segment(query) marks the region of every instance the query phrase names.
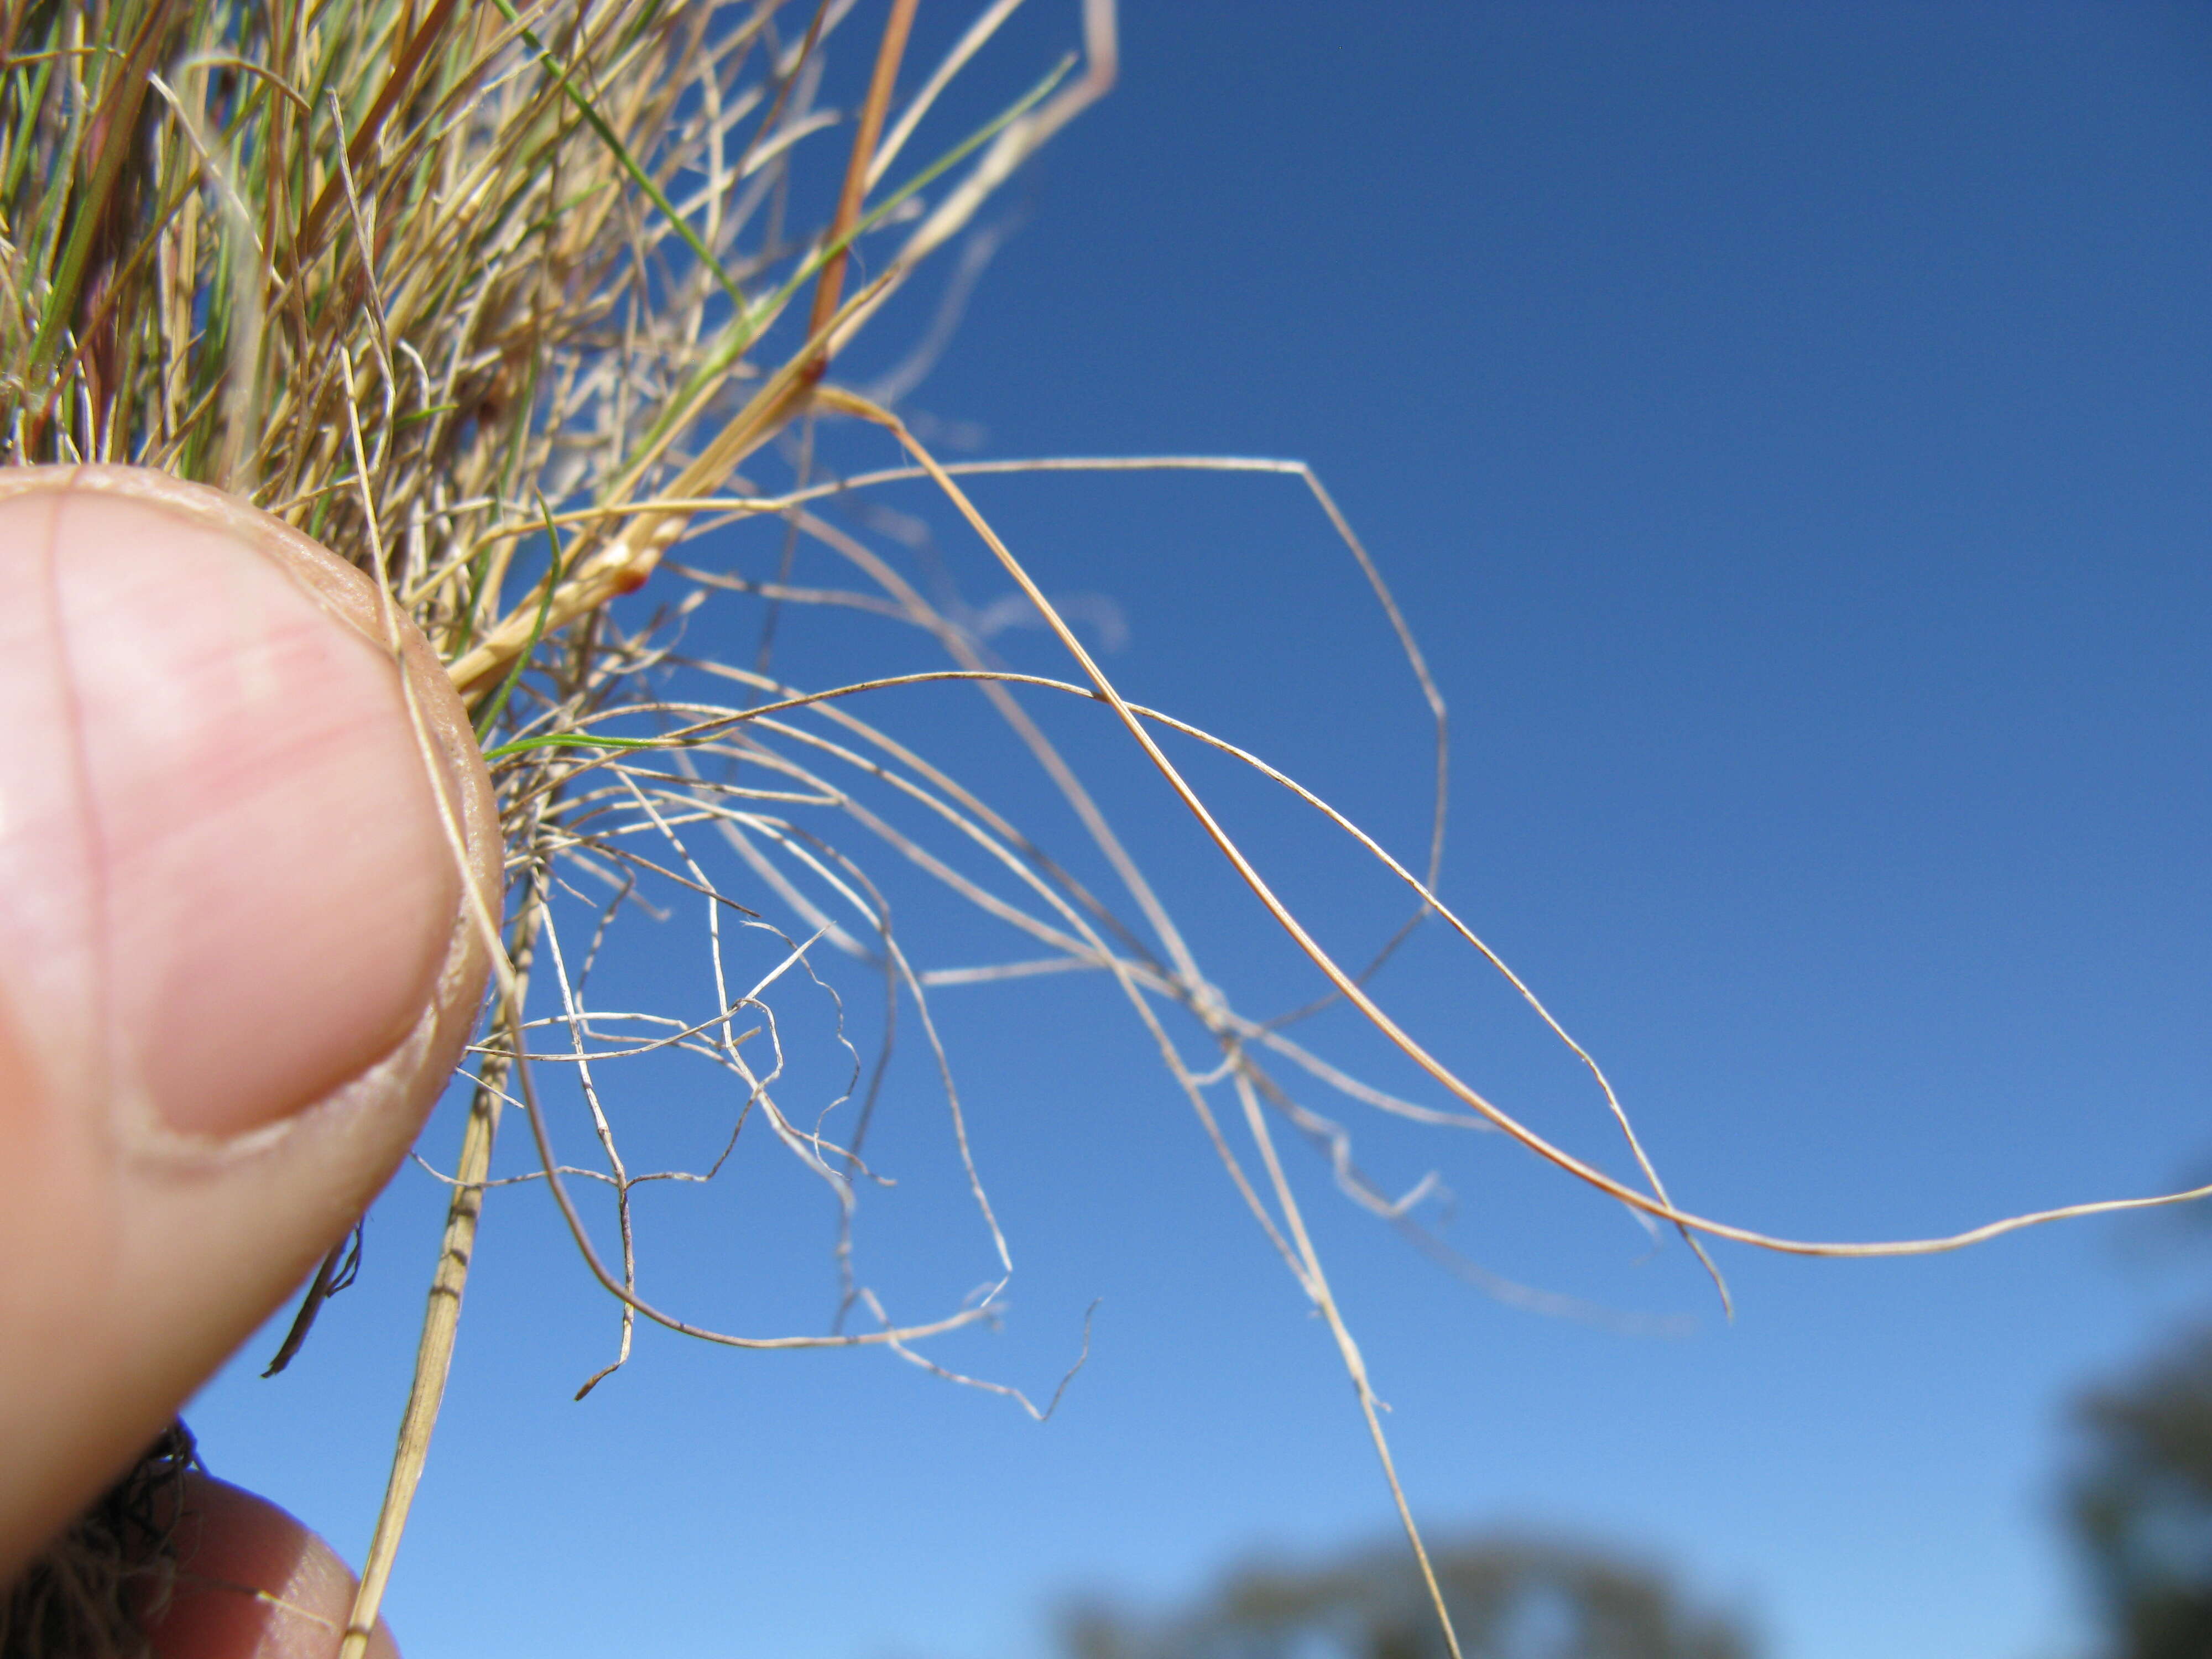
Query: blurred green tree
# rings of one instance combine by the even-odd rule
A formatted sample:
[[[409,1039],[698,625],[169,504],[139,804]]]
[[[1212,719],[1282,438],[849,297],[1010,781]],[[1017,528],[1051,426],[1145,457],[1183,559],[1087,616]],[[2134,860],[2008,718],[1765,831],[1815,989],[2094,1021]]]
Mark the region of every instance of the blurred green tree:
[[[1401,1544],[1305,1569],[1261,1565],[1237,1571],[1195,1611],[1165,1620],[1146,1620],[1102,1604],[1080,1604],[1066,1617],[1063,1637],[1072,1659],[1448,1659],[1446,1644],[1416,1568]],[[1586,1547],[1508,1538],[1473,1542],[1437,1552],[1432,1559],[1467,1659],[1750,1659],[1754,1650],[1747,1633],[1723,1618],[1688,1609],[1665,1576],[1649,1567]]]
[[[2198,1331],[2118,1386],[2091,1394],[2079,1413],[2092,1437],[2089,1455],[2071,1491],[2071,1519],[2093,1570],[2113,1636],[2115,1659],[2206,1659],[2212,1655],[2212,1329]]]

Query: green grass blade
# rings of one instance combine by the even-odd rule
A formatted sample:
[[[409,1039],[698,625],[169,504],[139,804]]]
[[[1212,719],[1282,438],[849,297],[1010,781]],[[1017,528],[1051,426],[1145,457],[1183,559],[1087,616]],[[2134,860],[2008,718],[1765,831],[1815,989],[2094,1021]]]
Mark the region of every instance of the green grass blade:
[[[477,723],[476,734],[480,746],[495,728],[518,683],[532,659],[547,626],[552,599],[564,572],[565,562],[562,555],[561,542],[549,507],[541,495],[538,503],[550,546],[550,559],[529,640],[502,679],[492,700]]]
[[[641,439],[638,448],[648,451],[660,441],[672,424],[690,418],[701,390],[728,370],[827,260],[882,221],[889,213],[988,142],[1050,94],[1077,60],[1072,52],[1035,87],[994,119],[943,155],[858,219],[848,234],[816,250],[770,297],[732,321],[729,332],[669,402],[668,410]],[[627,479],[628,466],[616,476]]]
[[[567,66],[525,24],[509,0],[493,0],[493,3],[532,51],[623,169],[714,277],[743,314],[749,307],[745,295],[714,252],[637,161],[572,77]]]
[[[494,763],[519,753],[542,749],[570,747],[606,750],[665,749],[670,746],[664,739],[633,738],[570,732],[541,734],[516,739],[484,751],[486,763]]]

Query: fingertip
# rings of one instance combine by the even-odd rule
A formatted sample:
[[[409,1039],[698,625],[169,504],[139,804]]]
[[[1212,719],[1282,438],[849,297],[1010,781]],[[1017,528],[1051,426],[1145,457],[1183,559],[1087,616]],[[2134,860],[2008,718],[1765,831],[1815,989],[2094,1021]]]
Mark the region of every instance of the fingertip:
[[[220,1143],[280,1120],[324,1097],[398,1047],[432,998],[460,921],[462,826],[483,770],[471,742],[456,740],[453,693],[410,628],[380,609],[368,580],[306,538],[168,481],[79,471],[47,501],[0,500],[0,544],[15,588],[44,599],[46,641],[33,639],[11,680],[56,675],[48,811],[29,812],[12,836],[17,862],[72,871],[83,887],[80,906],[45,914],[50,956],[84,952],[83,975],[97,980],[109,1100],[185,1139]],[[46,538],[12,530],[16,515],[36,514]]]
[[[0,589],[22,602],[0,605],[0,1578],[105,1485],[305,1274],[387,1180],[460,1055],[478,1012],[499,902],[501,836],[488,779],[464,708],[430,647],[365,575],[276,520],[216,493],[128,469],[0,470]]]
[[[351,1612],[357,1581],[333,1549],[297,1519],[264,1498],[209,1476],[190,1476],[173,1542],[175,1579],[167,1606],[145,1626],[155,1659],[331,1659],[338,1652]],[[369,1659],[398,1659],[398,1648],[388,1628],[380,1620],[368,1646]]]

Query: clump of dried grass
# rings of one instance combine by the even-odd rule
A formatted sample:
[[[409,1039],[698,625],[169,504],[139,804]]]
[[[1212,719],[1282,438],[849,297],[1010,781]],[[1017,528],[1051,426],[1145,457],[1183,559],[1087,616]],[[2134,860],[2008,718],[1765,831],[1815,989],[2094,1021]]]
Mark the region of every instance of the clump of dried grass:
[[[1111,83],[1112,12],[1094,3],[1082,73],[1060,68],[981,131],[912,144],[937,94],[1012,8],[993,7],[898,112],[892,106],[913,0],[890,7],[857,112],[842,117],[815,100],[847,4],[473,3],[421,0],[332,5],[271,0],[11,0],[0,15],[0,433],[8,463],[131,462],[234,491],[310,533],[376,576],[435,645],[493,743],[526,725],[538,736],[577,726],[626,684],[636,648],[605,608],[641,584],[710,497],[805,410],[833,355],[1035,149]],[[501,755],[500,776],[519,893],[544,887],[573,751],[526,744]],[[848,161],[829,199],[810,210],[793,159],[843,133]],[[867,236],[876,273],[864,284],[844,280],[849,249]],[[526,960],[536,926],[525,902],[512,954]],[[501,1019],[520,1020],[519,981],[510,973]],[[462,1177],[489,1151],[490,1108]]]
[[[1108,975],[1146,1027],[1243,1199],[1334,1334],[1386,1474],[1390,1458],[1365,1371],[1284,1171],[1272,1124],[1312,1141],[1345,1193],[1493,1293],[1552,1312],[1593,1316],[1460,1262],[1361,1171],[1314,1090],[1421,1123],[1489,1126],[1659,1224],[1801,1254],[1887,1255],[1942,1249],[2098,1205],[2017,1218],[1950,1237],[1868,1246],[1791,1242],[1688,1214],[1674,1206],[1597,1066],[1435,892],[1444,817],[1443,706],[1385,586],[1317,478],[1297,464],[1229,459],[940,465],[895,411],[827,378],[838,353],[1030,154],[1112,82],[1110,0],[1086,0],[1085,50],[988,125],[916,159],[934,97],[1013,8],[998,0],[903,104],[895,99],[913,2],[890,0],[849,118],[817,106],[821,71],[850,6],[549,0],[527,9],[422,0],[320,6],[273,0],[16,0],[0,16],[0,414],[9,462],[131,461],[236,491],[315,536],[374,575],[435,645],[474,708],[498,788],[511,875],[499,984],[468,1071],[472,1097],[415,1382],[346,1650],[366,1644],[436,1419],[502,1109],[524,1105],[541,1167],[592,1271],[619,1303],[618,1366],[638,1318],[737,1347],[878,1345],[950,1377],[913,1344],[990,1316],[995,1291],[945,1316],[901,1324],[854,1268],[850,1224],[898,1019],[918,1024],[943,1087],[956,1154],[1000,1274],[1010,1270],[929,1008],[933,987],[1073,969]],[[956,475],[1044,465],[1272,472],[1301,481],[1374,587],[1437,726],[1436,826],[1419,875],[1257,757],[1123,698],[963,492]],[[1375,1000],[1371,969],[1338,963],[1279,899],[1161,747],[1167,732],[1255,768],[1403,881],[1413,921],[1445,927],[1489,962],[1591,1072],[1643,1178],[1619,1180],[1537,1135],[1450,1073]],[[1231,1008],[1018,688],[1103,705],[1326,983],[1432,1083],[1441,1104],[1385,1093],[1297,1042],[1288,1026]],[[634,1196],[647,1183],[713,1178],[755,1118],[836,1203],[844,1297],[828,1334],[742,1335],[669,1312],[639,1293]],[[1004,673],[966,619],[828,509],[878,483],[931,479],[1079,667],[1079,684]],[[846,706],[854,696],[949,678],[974,683],[1068,803],[1122,897],[1103,899],[974,790]],[[770,672],[775,615],[798,605],[891,618],[941,645],[951,668],[802,690]],[[646,1055],[706,1066],[733,1086],[693,1166],[633,1170],[605,1068]],[[610,932],[623,915],[684,906],[705,917],[701,1006],[620,1010],[592,978]],[[1022,936],[1027,956],[975,969],[917,965],[892,922],[878,866],[915,872]],[[816,998],[850,1062],[810,1122],[782,1098],[791,1084],[771,988]],[[860,476],[820,476],[817,423],[842,417],[890,433],[914,464]],[[718,526],[764,520],[778,553],[764,574],[667,557],[678,541]],[[884,1014],[872,1056],[852,1042],[820,954],[842,955],[881,979]],[[555,1068],[599,1161],[563,1164],[537,1077]],[[692,647],[713,606],[751,605],[757,648]],[[797,586],[799,544],[843,562],[853,586]],[[343,1271],[341,1250],[315,1280],[281,1365]],[[1394,1474],[1389,1480],[1449,1642],[1449,1625]],[[1179,1012],[1212,1052],[1192,1061],[1166,1021]],[[812,217],[803,161],[833,143]],[[755,463],[789,476],[772,492],[741,473]],[[848,278],[848,251],[864,244],[872,276]],[[575,1184],[612,1200],[595,1224]]]

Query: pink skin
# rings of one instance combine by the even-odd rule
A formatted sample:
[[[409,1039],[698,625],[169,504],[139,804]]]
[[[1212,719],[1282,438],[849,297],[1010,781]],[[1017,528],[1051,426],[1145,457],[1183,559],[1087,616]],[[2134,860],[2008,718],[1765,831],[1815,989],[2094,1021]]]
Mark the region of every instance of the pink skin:
[[[150,1632],[160,1659],[321,1659],[334,1653],[351,1610],[355,1577],[333,1550],[290,1515],[254,1494],[212,1479],[194,1479],[179,1541],[182,1562],[172,1603]],[[371,1659],[398,1659],[390,1630],[380,1625],[367,1650]]]
[[[128,469],[0,469],[0,1581],[127,1464],[192,1391],[300,1283],[390,1176],[474,1023],[489,959],[484,924],[498,906],[498,827],[465,714],[427,643],[385,611],[370,581],[293,531],[227,497]],[[217,1482],[202,1484],[201,1587],[177,1606],[160,1650],[195,1659],[334,1652],[349,1582],[333,1554],[283,1512]]]

